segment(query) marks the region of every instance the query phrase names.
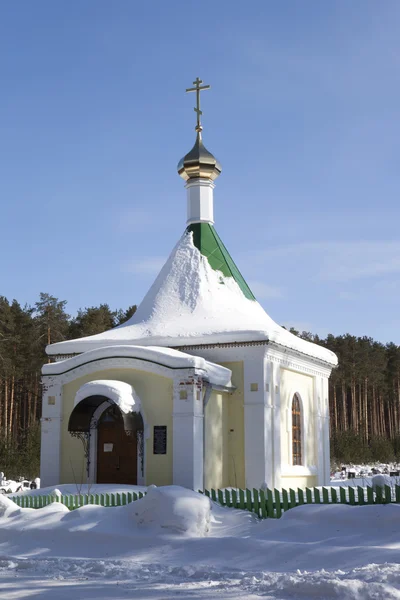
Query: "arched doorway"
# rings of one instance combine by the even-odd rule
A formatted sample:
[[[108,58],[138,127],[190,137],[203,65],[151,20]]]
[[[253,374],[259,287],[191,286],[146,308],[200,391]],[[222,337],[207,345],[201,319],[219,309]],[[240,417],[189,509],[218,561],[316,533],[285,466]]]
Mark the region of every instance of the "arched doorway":
[[[143,427],[140,422],[141,416],[137,414],[130,424],[133,428],[129,430],[125,428],[125,424],[119,407],[115,405],[111,405],[104,411],[99,419],[97,426],[97,483],[137,484],[138,442],[138,432],[142,433]]]
[[[88,481],[100,483],[135,484],[142,483],[144,472],[144,423],[141,413],[132,411],[128,412],[121,410],[118,404],[111,398],[101,395],[92,395],[84,398],[77,403],[70,416],[68,426],[69,434],[82,440],[86,460]]]

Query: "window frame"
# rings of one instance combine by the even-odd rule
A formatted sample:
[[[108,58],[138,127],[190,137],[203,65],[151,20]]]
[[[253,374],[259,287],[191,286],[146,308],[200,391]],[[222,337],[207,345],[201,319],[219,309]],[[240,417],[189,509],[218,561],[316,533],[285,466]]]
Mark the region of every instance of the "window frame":
[[[300,395],[296,392],[292,395],[291,404],[291,465],[296,467],[300,466],[304,466],[304,449],[303,436],[304,424],[302,404]],[[297,451],[294,451],[296,447]]]

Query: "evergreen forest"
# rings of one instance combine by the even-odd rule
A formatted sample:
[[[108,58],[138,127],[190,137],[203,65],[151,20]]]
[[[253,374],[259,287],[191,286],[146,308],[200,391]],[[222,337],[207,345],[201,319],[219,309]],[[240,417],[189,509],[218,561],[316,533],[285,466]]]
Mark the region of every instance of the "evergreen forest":
[[[133,315],[136,309],[134,305],[125,310],[113,310],[106,304],[79,310],[76,316],[67,315],[66,302],[43,292],[34,306],[21,306],[15,299],[11,302],[0,296],[0,471],[4,471],[7,477],[15,478],[21,475],[30,479],[39,475],[41,396],[41,367],[48,359],[45,350],[47,344],[99,333],[123,323]],[[388,462],[400,459],[400,347],[393,343],[383,344],[367,336],[357,337],[347,334],[336,336],[329,334],[324,340],[309,332],[292,331],[295,335],[324,346],[338,354],[339,366],[333,370],[330,380],[329,395],[331,438],[331,457],[333,462],[339,463],[377,461]]]

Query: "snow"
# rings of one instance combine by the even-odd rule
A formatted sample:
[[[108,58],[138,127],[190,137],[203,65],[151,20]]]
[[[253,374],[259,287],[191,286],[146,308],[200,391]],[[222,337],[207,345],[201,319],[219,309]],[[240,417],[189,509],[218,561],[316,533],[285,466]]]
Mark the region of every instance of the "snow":
[[[131,412],[139,412],[141,407],[140,399],[136,393],[135,389],[130,385],[124,382],[112,380],[95,380],[82,385],[76,394],[74,402],[74,407],[83,400],[91,396],[105,396],[114,402],[120,409],[123,413],[127,414]]]
[[[138,525],[150,526],[168,529],[175,532],[185,532],[190,535],[203,536],[210,531],[211,503],[208,497],[177,486],[169,486],[160,489],[153,485],[148,488],[146,496],[132,504]]]
[[[204,497],[198,503],[194,492],[174,487],[151,488],[146,497],[129,505],[112,508],[86,506],[70,512],[61,504],[53,504],[37,510],[14,508],[8,498],[1,498],[0,521],[0,598],[6,600],[35,598],[35,600],[83,598],[93,600],[188,598],[239,598],[294,599],[395,600],[400,598],[400,544],[398,534],[400,522],[400,505],[349,506],[343,505],[324,505],[302,506],[285,513],[281,519],[260,521],[248,512],[211,505]]]
[[[96,494],[118,493],[127,492],[143,493],[147,490],[147,486],[142,486],[123,484],[118,485],[114,484],[87,484],[71,483],[69,484],[59,484],[56,486],[50,486],[39,489],[28,489],[18,493],[18,496],[22,495],[37,496],[44,496],[53,495],[59,492],[63,495]]]
[[[184,369],[193,368],[203,370],[207,379],[213,384],[222,386],[231,387],[231,371],[223,366],[210,362],[201,357],[195,356],[169,348],[155,347],[147,347],[127,345],[117,345],[110,348],[106,347],[88,351],[83,355],[76,356],[60,361],[53,363],[45,364],[42,368],[43,375],[56,375],[78,367],[85,363],[106,358],[119,357],[134,358],[162,365],[174,369]],[[108,384],[108,380],[104,383]]]
[[[391,486],[392,480],[392,478],[387,475],[379,474],[378,475],[374,475],[371,482],[372,484],[372,488],[373,488],[375,492],[377,487],[383,487],[387,485]]]
[[[179,241],[134,315],[124,324],[109,331],[96,335],[50,345],[46,349],[49,355],[78,353],[102,347],[129,343],[144,346],[172,346],[268,340],[277,344],[300,352],[332,365],[337,365],[337,358],[334,353],[315,344],[302,340],[276,324],[267,314],[258,302],[246,298],[235,280],[231,277],[226,277],[220,272],[212,269],[208,261],[193,244],[192,233],[185,232]]]

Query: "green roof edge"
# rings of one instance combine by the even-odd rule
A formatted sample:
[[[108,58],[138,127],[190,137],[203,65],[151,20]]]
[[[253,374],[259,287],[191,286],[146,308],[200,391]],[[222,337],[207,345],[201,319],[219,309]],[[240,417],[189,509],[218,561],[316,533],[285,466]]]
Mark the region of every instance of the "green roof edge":
[[[257,300],[233,260],[218,234],[211,223],[193,223],[187,226],[186,232],[192,232],[193,236],[193,242],[202,255],[206,257],[211,267],[215,270],[221,271],[225,277],[233,277],[239,286],[245,297],[251,300]]]

